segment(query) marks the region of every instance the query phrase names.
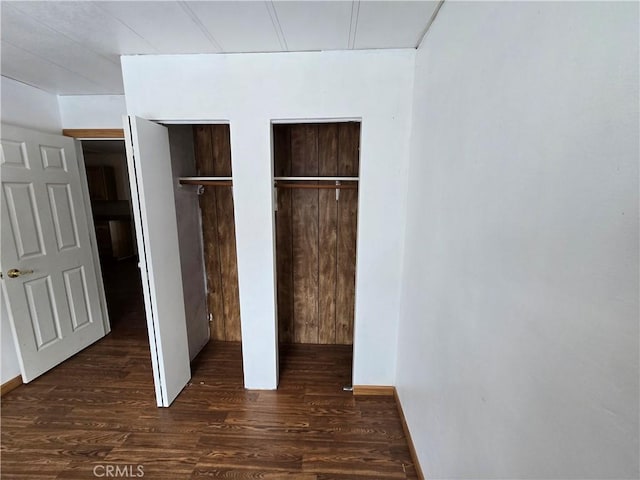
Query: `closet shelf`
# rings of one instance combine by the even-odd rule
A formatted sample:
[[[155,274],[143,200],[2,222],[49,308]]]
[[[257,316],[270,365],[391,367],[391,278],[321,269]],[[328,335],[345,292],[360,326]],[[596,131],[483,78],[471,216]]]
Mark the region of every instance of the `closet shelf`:
[[[355,182],[359,181],[359,177],[335,176],[283,176],[279,177],[274,177],[274,181],[344,181]]]
[[[334,184],[304,184],[289,182],[277,182],[276,185],[277,188],[302,189],[356,189],[358,188],[357,184],[353,183],[349,184],[340,184],[338,181]]]
[[[357,189],[359,177],[274,177],[276,187],[281,188],[335,189]],[[232,177],[192,176],[194,177],[180,177],[178,182],[182,185],[215,186],[233,186]]]
[[[338,190],[343,189],[357,189],[358,187],[357,183],[359,179],[358,177],[332,177],[328,176],[306,177],[299,176],[297,177],[291,176],[283,177],[274,177],[275,187],[278,188],[301,189],[334,189]]]
[[[192,177],[180,177],[178,182],[182,185],[190,185],[213,186],[232,186],[232,177],[223,177],[201,176],[196,176]]]

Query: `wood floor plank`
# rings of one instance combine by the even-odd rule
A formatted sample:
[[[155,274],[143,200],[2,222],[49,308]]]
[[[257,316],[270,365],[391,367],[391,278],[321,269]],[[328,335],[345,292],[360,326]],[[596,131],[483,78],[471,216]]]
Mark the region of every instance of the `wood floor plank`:
[[[251,465],[253,469],[257,469],[263,471],[300,472],[302,469],[302,455],[298,453],[292,453],[285,450],[272,448],[268,444],[254,445],[249,447],[245,445],[229,446],[222,443],[217,446],[213,447],[212,451],[199,459],[196,469],[201,470],[207,467],[214,469],[242,467],[247,465]]]
[[[3,478],[34,480],[48,480],[55,479],[61,470],[63,470],[71,463],[70,459],[63,457],[49,458],[41,456],[37,454],[31,455],[15,456],[10,460],[2,462],[2,470]],[[5,455],[4,449],[1,456]],[[9,476],[6,472],[10,472]]]
[[[311,474],[300,472],[295,472],[273,471],[269,472],[264,470],[244,467],[224,468],[211,467],[204,464],[198,464],[194,470],[191,479],[212,478],[243,480],[250,480],[254,479],[265,480],[278,480],[282,479],[303,480],[318,480],[317,474]]]
[[[388,449],[375,447],[363,448],[344,447],[337,451],[331,446],[317,448],[303,456],[303,471],[318,473],[343,474],[354,474],[363,475],[373,478],[379,475],[388,478],[406,479],[406,473],[402,468],[398,468],[398,463],[392,456]]]

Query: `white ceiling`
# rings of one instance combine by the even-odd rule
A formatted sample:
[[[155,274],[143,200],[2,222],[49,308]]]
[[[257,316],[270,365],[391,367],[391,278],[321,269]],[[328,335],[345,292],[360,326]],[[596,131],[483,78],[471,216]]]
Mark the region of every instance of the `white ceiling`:
[[[385,48],[412,48],[417,46],[437,9],[439,1],[379,1],[355,0],[351,1],[17,1],[0,1],[1,27],[0,34],[1,74],[50,92],[64,95],[83,94],[122,94],[123,90],[119,56],[126,54],[165,54],[334,50]]]

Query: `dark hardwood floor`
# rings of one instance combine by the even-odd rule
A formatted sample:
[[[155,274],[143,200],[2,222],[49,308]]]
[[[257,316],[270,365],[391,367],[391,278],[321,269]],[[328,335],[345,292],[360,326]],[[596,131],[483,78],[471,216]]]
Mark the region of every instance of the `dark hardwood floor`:
[[[276,391],[248,391],[243,388],[240,343],[222,342],[209,344],[192,365],[192,380],[169,409],[156,408],[148,343],[143,315],[139,312],[116,322],[110,335],[31,383],[20,387],[2,398],[1,421],[1,478],[6,479],[78,479],[109,478],[108,474],[151,479],[225,478],[232,479],[342,479],[417,478],[393,397],[355,397],[341,388],[350,382],[351,347],[298,345],[281,347],[280,388]]]

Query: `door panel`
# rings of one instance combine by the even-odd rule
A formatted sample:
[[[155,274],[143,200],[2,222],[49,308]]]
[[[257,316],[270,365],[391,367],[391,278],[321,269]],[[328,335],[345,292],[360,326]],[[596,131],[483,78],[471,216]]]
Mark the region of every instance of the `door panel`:
[[[23,283],[29,307],[29,316],[34,330],[37,350],[41,350],[48,345],[60,339],[61,335],[61,330],[58,316],[53,304],[53,291],[51,283],[51,276],[41,278]]]
[[[7,167],[16,167],[29,168],[28,159],[27,161],[26,145],[24,142],[8,140],[3,138],[2,141],[2,154],[0,160],[0,164],[4,165]]]
[[[188,382],[191,377],[178,237],[168,132],[164,126],[136,117],[131,116],[126,119],[125,131],[127,156],[141,272],[156,391],[157,406],[168,407]]]
[[[68,185],[52,184],[48,184],[47,187],[49,195],[49,201],[51,209],[52,217],[56,233],[58,252],[66,249],[79,247],[78,240],[77,227],[74,214],[72,208],[71,192]]]
[[[13,183],[3,182],[3,188],[7,205],[13,239],[17,248],[18,258],[21,260],[29,257],[40,256],[45,254],[40,226],[41,223],[35,207],[35,197],[32,183]]]
[[[55,169],[67,171],[67,168],[65,159],[64,150],[60,148],[51,146],[41,145],[40,147],[42,163],[44,169]]]
[[[70,312],[72,321],[72,330],[74,331],[82,327],[91,323],[91,314],[89,308],[90,300],[85,289],[86,279],[84,272],[84,267],[80,266],[63,272],[66,293],[69,304],[71,308]]]
[[[74,141],[65,137],[45,134],[11,126],[2,126],[0,170],[2,177],[1,213],[2,235],[1,267],[3,274],[2,284],[24,382],[28,382],[76,353],[105,335],[105,319],[100,301],[102,294],[98,281],[99,267],[95,265],[90,238],[90,226],[82,192],[80,172]],[[7,275],[8,269],[17,269],[24,273],[15,279]]]

